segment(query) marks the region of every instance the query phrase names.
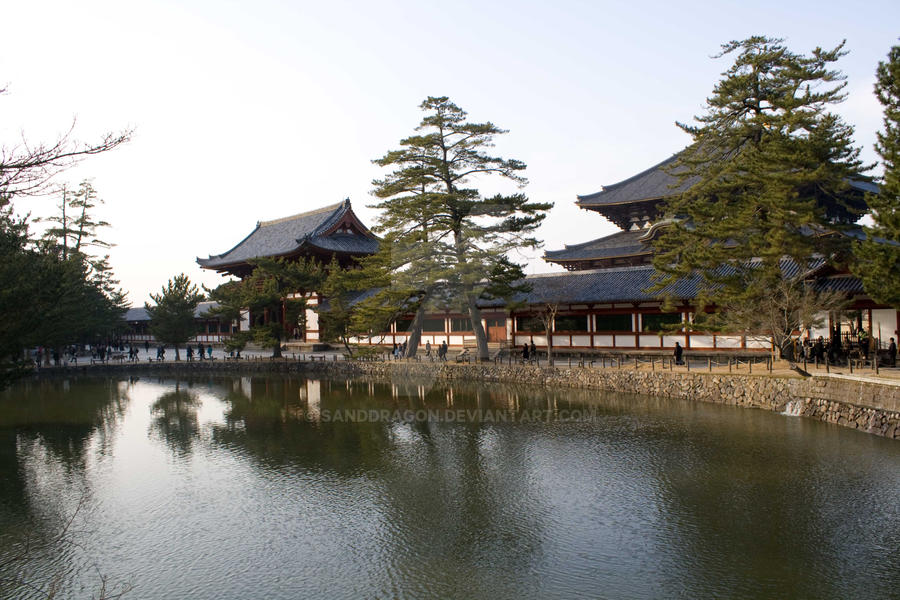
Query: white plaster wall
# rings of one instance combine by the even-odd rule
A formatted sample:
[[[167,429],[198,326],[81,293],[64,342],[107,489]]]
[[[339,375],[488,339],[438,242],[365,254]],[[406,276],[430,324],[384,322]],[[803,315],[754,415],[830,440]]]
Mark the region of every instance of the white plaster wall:
[[[632,334],[627,334],[623,335],[614,335],[616,347],[634,347],[635,341],[635,336]]]
[[[716,344],[717,348],[741,348],[741,336],[716,336]]]
[[[610,347],[613,345],[614,335],[594,335],[594,347]]]
[[[810,339],[815,340],[820,336],[827,339],[830,334],[828,327],[828,317],[827,313],[823,313],[817,316],[821,319],[821,326],[817,327],[811,328],[810,333]]]
[[[639,344],[641,348],[645,348],[652,349],[661,347],[660,338],[658,335],[651,335],[643,334],[639,336]]]
[[[582,335],[577,336],[572,336],[572,345],[574,346],[589,347],[591,343],[591,339],[590,336]]]
[[[664,347],[669,348],[674,348],[676,342],[680,343],[683,347],[686,346],[686,340],[684,335],[664,335],[663,338],[663,343]]]
[[[311,308],[305,308],[305,314],[307,326],[307,330],[319,330],[319,324],[318,313]]]
[[[894,337],[897,341],[897,335],[896,331],[898,326],[897,319],[897,312],[892,309],[872,309],[872,335],[881,339],[883,347],[888,345],[890,337]]]
[[[554,347],[568,347],[570,344],[569,335],[553,335],[553,341]]]
[[[546,336],[542,335],[535,335],[533,336],[529,335],[527,336],[522,336],[522,343],[528,342],[530,344],[532,337],[536,346],[547,346],[547,340]]]
[[[768,340],[760,338],[753,338],[747,337],[747,349],[765,349],[767,350],[771,348],[771,342]]]
[[[712,335],[692,335],[690,338],[691,348],[713,348],[714,344]]]

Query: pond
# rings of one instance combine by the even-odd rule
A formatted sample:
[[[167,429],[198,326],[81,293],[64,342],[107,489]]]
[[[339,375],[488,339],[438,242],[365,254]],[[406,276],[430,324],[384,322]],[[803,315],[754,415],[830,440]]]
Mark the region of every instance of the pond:
[[[616,394],[494,385],[447,385],[426,381],[307,380],[295,377],[217,377],[181,381],[143,376],[135,379],[91,378],[24,383],[0,394],[0,566],[0,579],[18,574],[42,590],[58,584],[60,598],[91,598],[106,579],[108,591],[131,587],[125,598],[155,599],[342,598],[462,599],[551,598],[887,598],[900,594],[900,443],[831,425],[757,410]],[[0,597],[43,597],[7,583],[0,583]]]

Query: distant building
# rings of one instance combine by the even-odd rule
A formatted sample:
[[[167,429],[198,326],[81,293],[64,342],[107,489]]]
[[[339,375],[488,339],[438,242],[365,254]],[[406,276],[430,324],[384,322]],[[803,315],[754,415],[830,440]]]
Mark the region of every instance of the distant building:
[[[238,323],[215,318],[209,318],[204,315],[212,308],[218,305],[214,302],[206,301],[200,303],[194,311],[198,332],[192,340],[196,342],[213,343],[221,342],[238,330]],[[129,308],[124,318],[127,324],[126,333],[122,336],[123,340],[134,343],[148,341],[152,343],[156,342],[149,330],[150,317],[144,307]]]

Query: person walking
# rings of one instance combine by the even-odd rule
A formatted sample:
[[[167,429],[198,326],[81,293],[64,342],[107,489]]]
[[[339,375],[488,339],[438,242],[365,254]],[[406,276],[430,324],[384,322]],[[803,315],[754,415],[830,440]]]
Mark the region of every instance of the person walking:
[[[683,354],[684,350],[683,349],[679,342],[676,341],[675,347],[673,353],[676,365],[684,365]]]
[[[530,358],[529,353],[529,347],[528,343],[524,343],[523,346],[522,355],[523,361],[527,362]]]
[[[207,356],[208,360],[212,360],[213,347],[210,343],[207,347]]]
[[[890,340],[888,351],[891,367],[896,367],[896,362],[898,350],[897,345],[893,336]]]

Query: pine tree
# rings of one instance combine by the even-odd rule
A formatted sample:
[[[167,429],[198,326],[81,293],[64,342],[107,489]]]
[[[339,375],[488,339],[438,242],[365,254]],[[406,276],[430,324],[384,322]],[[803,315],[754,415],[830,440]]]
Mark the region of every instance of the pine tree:
[[[468,312],[474,330],[480,361],[488,358],[487,340],[476,301],[488,285],[496,295],[508,295],[516,291],[504,283],[514,279],[509,273],[521,274],[521,269],[507,258],[511,250],[536,248],[540,244],[533,234],[552,204],[530,202],[523,193],[500,194],[485,198],[473,184],[493,175],[521,187],[528,182],[521,174],[527,166],[521,161],[496,157],[487,153],[495,136],[506,132],[492,123],[473,123],[466,121],[468,114],[445,97],[428,97],[419,107],[427,113],[413,135],[402,140],[400,149],[390,151],[374,163],[395,170],[385,177],[374,181],[373,194],[382,201],[374,206],[382,211],[375,230],[386,234],[383,249],[388,270],[394,274],[393,292],[406,297],[404,309],[416,315],[408,346],[408,357],[416,350],[425,310],[441,304]]]
[[[884,131],[877,134],[876,151],[882,160],[884,171],[879,193],[868,198],[875,225],[867,229],[867,240],[856,247],[857,262],[853,269],[862,280],[867,293],[877,301],[900,309],[900,214],[900,46],[893,46],[888,55],[888,60],[879,63],[876,74],[875,94],[884,108]]]
[[[150,318],[150,330],[156,340],[164,344],[173,344],[176,352],[176,360],[180,360],[179,345],[187,342],[197,333],[198,329],[194,313],[203,296],[199,289],[183,273],[172,278],[159,294],[151,294],[151,299],[156,303],[154,307],[145,302],[145,308]]]
[[[235,347],[251,340],[263,347],[272,349],[274,358],[282,357],[281,348],[285,335],[286,326],[303,325],[307,303],[304,293],[319,288],[324,278],[324,271],[320,263],[314,260],[293,260],[265,258],[259,258],[252,261],[254,268],[251,276],[239,281],[226,282],[213,290],[209,290],[210,299],[215,301],[220,305],[209,310],[207,314],[232,320],[239,319],[242,311],[249,310],[251,318],[250,331],[237,334]]]
[[[675,281],[699,275],[698,320],[702,324],[705,308],[716,306],[727,319],[727,308],[743,306],[777,284],[791,260],[802,273],[818,259],[838,263],[848,257],[849,239],[836,233],[853,225],[866,208],[862,195],[851,187],[850,181],[866,180],[858,149],[852,145],[852,128],[828,110],[844,99],[844,76],[830,66],[845,54],[842,43],[832,50],[814,49],[809,56],[792,53],[782,44],[783,40],[757,36],[723,45],[721,56],[736,55],[732,65],[724,74],[707,100],[705,113],[695,118],[696,124],[677,124],[694,139],[673,164],[671,172],[690,188],[667,202],[663,210],[670,222],[655,242],[654,266],[662,274],[658,283],[660,289]]]

